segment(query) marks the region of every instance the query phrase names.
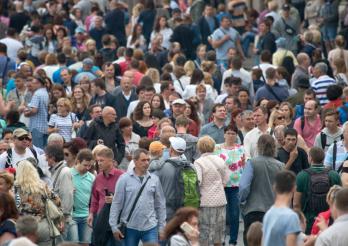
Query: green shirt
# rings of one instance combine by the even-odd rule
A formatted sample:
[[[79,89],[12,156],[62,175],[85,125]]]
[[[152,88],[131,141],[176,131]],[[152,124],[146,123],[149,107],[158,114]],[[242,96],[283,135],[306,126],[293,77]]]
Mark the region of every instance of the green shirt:
[[[73,180],[74,188],[74,200],[73,213],[73,217],[88,217],[89,211],[89,204],[90,198],[92,191],[92,187],[95,177],[94,175],[89,172],[86,173],[82,175],[74,168],[71,168],[72,180]]]
[[[310,178],[309,174],[306,171],[302,170],[303,171],[299,172],[296,178],[297,192],[298,192],[302,193],[301,200],[301,206],[302,210],[304,213],[307,220],[307,227],[306,231],[311,228],[314,221],[314,219],[317,215],[315,212],[311,211],[306,211],[305,206],[306,208],[306,203],[308,198]],[[337,185],[341,185],[341,181],[340,177],[336,171],[332,170],[329,173],[330,186]],[[322,165],[311,165],[310,169],[316,172],[320,172],[324,170],[326,168]]]

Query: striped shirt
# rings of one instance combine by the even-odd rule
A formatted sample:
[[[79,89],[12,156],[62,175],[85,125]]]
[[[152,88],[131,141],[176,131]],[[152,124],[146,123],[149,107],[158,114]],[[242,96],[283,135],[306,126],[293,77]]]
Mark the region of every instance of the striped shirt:
[[[49,127],[58,128],[59,130],[58,134],[59,133],[64,139],[66,143],[67,142],[71,141],[73,123],[78,122],[78,119],[74,113],[69,113],[67,116],[63,117],[57,114],[52,114],[48,123]]]
[[[330,77],[327,75],[322,75],[317,79],[314,81],[313,81],[311,86],[315,93],[316,93],[316,97],[319,101],[320,105],[322,106],[329,102],[329,101],[326,94],[327,88],[331,85],[336,84],[335,80]]]
[[[344,140],[337,142],[337,148],[335,165],[334,166],[333,159],[333,152],[334,144],[331,144],[327,151],[325,156],[324,165],[327,167],[329,167],[337,171],[344,162],[345,161],[348,159],[348,151],[345,147],[343,142]]]

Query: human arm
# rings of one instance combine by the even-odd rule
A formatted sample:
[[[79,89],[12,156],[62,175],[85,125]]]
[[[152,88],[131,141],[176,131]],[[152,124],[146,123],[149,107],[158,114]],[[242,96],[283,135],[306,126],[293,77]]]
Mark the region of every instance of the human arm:
[[[306,184],[307,180],[305,176],[307,176],[305,172],[303,171],[302,171],[297,175],[296,180],[296,190],[294,194],[293,203],[293,207],[301,211],[302,207],[302,203],[301,202],[302,198],[302,194],[304,191],[304,184]]]
[[[156,180],[156,190],[154,202],[154,206],[156,213],[158,221],[159,231],[160,233],[164,228],[166,220],[166,202],[162,186],[158,178]]]
[[[253,178],[253,167],[251,161],[249,161],[251,160],[247,161],[246,165],[240,180],[239,187],[239,195],[240,201],[241,203],[245,203],[248,197],[250,192],[250,188]]]
[[[56,114],[52,114],[48,123],[48,134],[55,133],[55,132],[59,132],[59,128],[56,127],[56,120],[57,116],[56,118],[57,115]]]
[[[125,191],[126,183],[124,178],[120,177],[118,181],[116,182],[115,193],[118,196],[113,196],[113,198],[110,210],[109,223],[112,231],[115,237],[119,240],[121,239],[123,235],[120,232],[118,228],[118,223],[122,221],[120,217],[120,221],[118,220],[120,216],[121,211],[122,211],[125,198],[126,194]]]
[[[117,129],[116,134],[117,153],[116,161],[119,163],[117,164],[121,163],[122,160],[125,154],[125,142],[121,133],[119,129]]]
[[[296,146],[294,149],[294,150],[291,151],[289,155],[289,158],[285,165],[285,169],[289,170],[297,158],[298,156],[298,151]]]
[[[213,38],[211,43],[213,48],[215,49],[220,47],[221,46],[227,41],[231,39],[232,38],[228,35],[224,35],[221,39],[215,39]]]
[[[3,233],[0,237],[0,245],[4,245],[4,243],[5,243],[16,238],[16,237],[13,233],[7,232]]]
[[[33,116],[34,115],[38,113],[39,103],[40,105],[40,99],[39,97],[35,92],[28,106],[24,111],[24,115],[27,117]]]
[[[94,215],[97,214],[98,209],[99,205],[99,195],[96,189],[96,179],[95,179],[92,186],[91,197],[90,207],[89,214],[87,219],[87,223],[91,228],[93,225],[93,223]]]
[[[67,216],[71,215],[72,210],[74,201],[73,196],[74,186],[72,180],[72,176],[70,171],[68,167],[64,167],[59,176],[59,183],[56,184],[59,188],[58,194],[61,200],[63,215]]]
[[[297,234],[293,233],[286,236],[286,246],[296,246],[297,244]]]

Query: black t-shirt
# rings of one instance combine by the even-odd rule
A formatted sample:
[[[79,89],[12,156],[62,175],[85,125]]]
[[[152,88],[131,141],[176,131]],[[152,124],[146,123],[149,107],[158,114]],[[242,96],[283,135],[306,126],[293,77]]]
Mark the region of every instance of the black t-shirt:
[[[291,171],[295,172],[295,174],[297,174],[302,170],[309,168],[308,159],[307,153],[301,148],[297,147],[298,153],[296,160],[295,160],[290,168]],[[279,148],[278,151],[277,159],[282,162],[286,164],[289,159],[290,153],[285,150],[284,148]]]

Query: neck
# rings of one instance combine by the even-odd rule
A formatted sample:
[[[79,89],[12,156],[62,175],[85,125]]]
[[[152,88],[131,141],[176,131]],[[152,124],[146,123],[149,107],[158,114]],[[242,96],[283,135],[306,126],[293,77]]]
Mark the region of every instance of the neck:
[[[284,194],[277,194],[276,197],[274,205],[276,207],[289,207],[290,203],[292,199],[292,193],[286,193]]]
[[[230,147],[231,147],[235,146],[235,142],[230,140],[226,140],[225,142],[225,146]]]
[[[263,123],[258,126],[257,126],[262,132],[266,132],[268,128],[268,126],[266,122],[264,123]]]
[[[338,128],[336,125],[335,127],[330,129],[328,127],[327,129],[330,134],[336,134],[334,133],[338,132]]]
[[[78,171],[78,173],[81,175],[85,175],[83,174],[87,173],[81,170],[77,167],[74,168]]]
[[[272,86],[277,82],[274,80],[267,80],[267,84],[271,86]]]
[[[131,91],[129,90],[123,90],[123,92],[125,95],[129,95]]]
[[[288,147],[290,146],[285,145],[282,147],[289,153],[295,149],[293,148]]]
[[[137,174],[135,175],[139,177],[140,175],[140,177],[145,175],[147,173],[143,171],[138,169],[135,167],[134,169],[134,173]]]
[[[124,138],[131,138],[132,133],[130,132],[131,133],[127,132],[125,132],[122,134]]]
[[[147,121],[151,120],[150,116],[143,116],[142,122],[143,121]]]
[[[180,134],[186,134],[187,132],[187,131],[186,127],[177,127],[177,133]]]
[[[107,92],[103,90],[101,91],[100,91],[96,94],[99,96],[104,96],[106,93]]]
[[[314,116],[308,116],[306,117],[308,121],[312,121],[316,120],[317,116],[316,118],[317,115],[312,115]]]
[[[16,153],[19,154],[24,154],[26,152],[26,148],[19,148],[15,146],[14,148]]]
[[[107,126],[111,123],[103,119],[103,122],[105,126]]]
[[[109,175],[110,171],[111,173],[112,167],[111,165],[111,167],[105,170],[103,170],[104,175]]]
[[[223,118],[222,120],[220,119],[214,118],[214,123],[219,127],[220,127],[224,126],[225,122],[225,121]]]

